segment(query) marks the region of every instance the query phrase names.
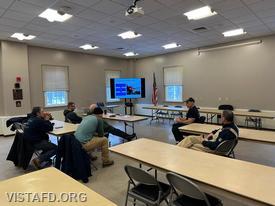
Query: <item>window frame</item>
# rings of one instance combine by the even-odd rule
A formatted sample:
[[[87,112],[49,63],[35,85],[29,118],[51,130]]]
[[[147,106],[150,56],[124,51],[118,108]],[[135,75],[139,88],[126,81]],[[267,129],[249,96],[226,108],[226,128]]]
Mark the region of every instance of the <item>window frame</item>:
[[[66,107],[69,101],[70,97],[70,83],[69,85],[70,79],[69,70],[69,66],[61,65],[44,64],[41,64],[41,78],[42,88],[43,100],[44,108],[55,108]],[[68,90],[54,90],[44,91],[43,84],[44,80],[43,75],[43,67],[46,67],[44,66],[55,67],[61,67],[66,68],[68,77]],[[65,104],[55,105],[48,105],[46,104],[46,100],[45,93],[48,92],[56,92],[58,91],[63,91],[67,92],[67,99]]]
[[[184,87],[183,83],[180,85],[166,85],[165,82],[165,69],[181,67],[179,68],[183,69],[183,66],[181,65],[174,65],[172,66],[167,66],[163,67],[163,81],[164,97],[164,102],[171,103],[183,103],[184,101]],[[166,87],[169,86],[181,86],[182,88],[181,100],[177,101],[175,101],[167,100],[167,96]],[[182,74],[182,83],[183,81],[183,72]]]

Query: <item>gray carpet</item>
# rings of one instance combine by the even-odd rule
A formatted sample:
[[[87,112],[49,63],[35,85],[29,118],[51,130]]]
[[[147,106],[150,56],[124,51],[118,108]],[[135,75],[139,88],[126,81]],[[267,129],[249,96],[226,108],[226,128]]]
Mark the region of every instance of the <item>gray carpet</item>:
[[[126,189],[128,180],[123,168],[127,164],[138,166],[138,163],[111,153],[111,158],[115,160],[115,165],[107,168],[101,168],[100,154],[96,155],[100,158],[94,163],[98,167],[98,171],[93,171],[93,175],[90,179],[86,186],[101,194],[115,203],[120,206],[124,205]],[[275,153],[274,146],[270,145],[240,141],[236,149],[236,158],[239,159],[269,166],[275,166],[275,161],[274,157]],[[149,138],[173,144],[175,144],[174,139],[171,133],[171,125],[167,122],[153,123],[149,126],[149,121],[145,121],[136,124],[136,132],[138,137]],[[0,137],[0,152],[1,156],[0,163],[0,180],[2,180],[24,174],[33,170],[32,166],[26,171],[14,167],[13,163],[6,161],[6,157],[12,143],[14,137]],[[225,206],[235,206],[250,205],[245,202],[237,204],[225,196],[218,196],[222,199]],[[116,137],[110,136],[111,143],[114,145],[121,143],[120,139]],[[159,171],[159,179],[165,181],[164,174]],[[115,126],[122,128],[122,124],[116,122]],[[130,201],[128,205],[131,205]],[[162,205],[166,205],[164,202]]]

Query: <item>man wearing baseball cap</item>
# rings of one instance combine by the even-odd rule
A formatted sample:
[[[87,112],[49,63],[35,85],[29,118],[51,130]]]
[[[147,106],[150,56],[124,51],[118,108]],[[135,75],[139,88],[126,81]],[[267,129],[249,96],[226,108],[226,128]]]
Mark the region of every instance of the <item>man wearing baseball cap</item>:
[[[175,118],[175,122],[172,127],[172,132],[174,136],[176,141],[178,142],[184,139],[183,135],[185,135],[179,129],[179,127],[196,122],[199,122],[200,115],[198,110],[196,106],[195,105],[195,100],[191,97],[185,101],[188,109],[188,111],[185,118],[179,117]]]

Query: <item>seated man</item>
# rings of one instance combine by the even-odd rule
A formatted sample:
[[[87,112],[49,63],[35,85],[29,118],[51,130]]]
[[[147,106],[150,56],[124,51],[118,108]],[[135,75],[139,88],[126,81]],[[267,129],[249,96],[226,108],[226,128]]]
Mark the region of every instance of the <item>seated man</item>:
[[[69,122],[74,124],[78,124],[82,121],[82,117],[80,117],[74,112],[76,108],[76,106],[74,102],[69,102],[67,106],[67,110],[66,108],[63,113],[65,117],[65,122]]]
[[[108,140],[104,135],[103,124],[102,116],[103,112],[102,109],[98,107],[94,109],[93,114],[88,112],[88,116],[85,117],[80,124],[77,129],[74,135],[82,144],[84,149],[88,152],[90,152],[99,147],[101,149],[102,157],[102,163],[103,167],[106,167],[114,164],[114,161],[109,159]],[[97,136],[94,135],[97,134]]]
[[[47,133],[53,130],[53,126],[51,122],[49,120],[51,119],[51,115],[48,113],[44,112],[42,108],[40,107],[34,107],[32,110],[31,114],[28,115],[29,117],[24,130],[24,137],[33,145],[35,150],[42,150],[42,153],[36,158],[32,160],[32,162],[37,169],[41,169],[42,168],[41,163],[51,163],[51,158],[55,155],[56,155],[57,150],[57,146],[49,141],[49,137]]]
[[[107,121],[103,120],[104,126],[103,124],[104,132],[105,133],[109,133],[107,134],[111,133],[111,134],[122,138],[128,141],[130,141],[137,136],[136,135],[135,133],[131,135],[130,135],[126,133],[121,130],[114,127],[109,124],[108,123]],[[96,104],[94,104],[90,105],[90,108],[89,108],[92,113],[94,109],[95,108],[98,106]]]
[[[189,110],[188,111],[186,115],[186,118],[180,118],[182,117],[175,118],[175,122],[172,127],[172,132],[177,142],[181,141],[184,137],[183,138],[184,133],[182,133],[179,129],[179,127],[196,122],[199,122],[200,115],[198,110],[196,106],[195,105],[195,101],[194,99],[190,97],[190,98],[186,100],[186,105]]]
[[[239,132],[238,128],[234,123],[234,115],[232,111],[226,110],[222,112],[222,122],[223,126],[220,130],[216,130],[210,133],[209,135],[205,136],[204,135],[198,136],[189,136],[187,137],[178,144],[178,146],[187,148],[191,148],[196,150],[208,152],[213,152],[218,146],[218,145],[224,141],[228,140],[232,140],[238,138],[239,134]]]

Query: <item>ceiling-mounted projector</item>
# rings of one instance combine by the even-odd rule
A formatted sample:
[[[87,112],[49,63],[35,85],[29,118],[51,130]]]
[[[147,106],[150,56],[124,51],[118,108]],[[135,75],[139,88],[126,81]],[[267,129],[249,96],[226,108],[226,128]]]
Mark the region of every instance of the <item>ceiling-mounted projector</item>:
[[[132,18],[137,17],[139,17],[144,15],[144,11],[143,11],[142,7],[139,7],[136,5],[137,1],[139,1],[139,0],[135,0],[131,6],[126,10],[125,15],[125,16],[134,17]]]

